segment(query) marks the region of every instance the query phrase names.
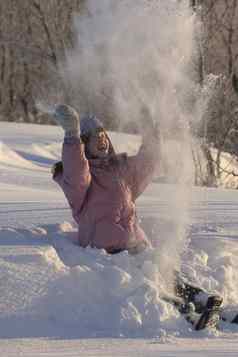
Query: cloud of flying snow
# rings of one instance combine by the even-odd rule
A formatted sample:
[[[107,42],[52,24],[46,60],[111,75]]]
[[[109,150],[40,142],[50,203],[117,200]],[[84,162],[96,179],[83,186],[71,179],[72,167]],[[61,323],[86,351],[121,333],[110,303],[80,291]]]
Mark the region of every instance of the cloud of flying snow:
[[[127,0],[88,0],[79,15],[75,16],[74,23],[77,44],[73,51],[68,54],[64,75],[73,87],[74,97],[71,99],[80,112],[94,112],[109,126],[122,129],[129,126],[139,127],[142,120],[146,122],[147,118],[144,113],[148,113],[159,125],[163,139],[163,170],[169,178],[177,182],[177,188],[175,194],[168,198],[171,208],[171,218],[175,228],[168,236],[161,251],[166,250],[166,254],[162,254],[158,259],[162,269],[166,271],[172,260],[176,260],[178,266],[180,254],[185,245],[186,229],[188,222],[188,213],[190,193],[189,189],[194,177],[194,173],[191,152],[191,140],[189,126],[189,122],[193,114],[191,108],[194,90],[194,84],[191,78],[191,61],[194,49],[194,40],[195,18],[188,6],[188,1],[164,0],[139,0],[135,1]]]

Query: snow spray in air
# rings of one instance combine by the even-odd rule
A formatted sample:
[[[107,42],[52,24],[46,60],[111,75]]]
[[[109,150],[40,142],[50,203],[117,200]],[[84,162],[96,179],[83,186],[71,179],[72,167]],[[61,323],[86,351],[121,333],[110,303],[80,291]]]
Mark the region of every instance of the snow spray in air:
[[[54,115],[55,111],[55,105],[46,104],[45,102],[41,101],[40,101],[36,103],[36,106],[38,110],[42,113],[52,115]]]
[[[75,103],[79,104],[81,111],[94,111],[102,119],[110,117],[118,127],[122,128],[129,124],[138,124],[142,120],[146,121],[144,108],[154,120],[158,122],[162,132],[164,150],[161,160],[166,168],[166,177],[176,182],[168,201],[169,209],[168,217],[169,225],[172,229],[158,232],[158,243],[163,236],[163,242],[159,243],[158,263],[162,272],[166,271],[167,276],[170,268],[178,267],[181,252],[186,244],[186,229],[188,222],[189,192],[194,176],[191,152],[191,142],[189,126],[194,90],[193,81],[190,77],[191,73],[190,66],[194,48],[194,34],[195,20],[187,1],[165,0],[138,0],[133,2],[128,0],[117,1],[111,0],[89,0],[74,21],[77,37],[77,44],[75,49],[68,54],[65,75],[72,85],[75,96]],[[158,226],[163,218],[158,216]]]

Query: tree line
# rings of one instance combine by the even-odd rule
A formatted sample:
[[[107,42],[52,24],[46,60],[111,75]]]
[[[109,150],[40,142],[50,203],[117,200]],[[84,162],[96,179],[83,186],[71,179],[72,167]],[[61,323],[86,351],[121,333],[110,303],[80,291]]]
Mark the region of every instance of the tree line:
[[[207,183],[205,178],[204,184],[215,185],[223,173],[227,175],[238,176],[238,172],[229,170],[229,164],[225,169],[221,164],[221,157],[223,150],[236,157],[238,156],[238,97],[237,92],[238,88],[237,83],[238,67],[237,69],[238,49],[238,0],[190,0],[190,4],[202,25],[202,30],[197,41],[198,48],[196,62],[196,69],[197,79],[202,89],[209,85],[208,80],[209,76],[214,75],[211,87],[212,94],[207,101],[206,110],[204,110],[201,120],[195,134],[201,141],[204,154],[207,159],[208,172]]]
[[[35,98],[45,98],[52,82],[54,82],[55,88],[59,88],[58,92],[63,92],[63,95],[67,95],[67,88],[65,88],[65,83],[60,76],[60,64],[66,53],[66,49],[72,48],[74,41],[74,34],[72,30],[72,23],[74,14],[80,11],[83,1],[79,0],[50,0],[46,1],[34,0],[2,0],[0,3],[0,120],[15,121],[20,120],[26,122],[46,123],[48,118],[40,115],[37,109]]]
[[[74,48],[75,36],[72,26],[74,14],[81,12],[86,0],[1,0],[0,5],[0,120],[32,122],[37,123],[50,123],[50,118],[37,110],[36,98],[46,99],[48,94],[52,97],[59,96],[55,101],[66,100],[70,93],[70,86],[61,75],[61,64],[65,57],[68,50]],[[195,136],[201,140],[203,151],[208,163],[209,179],[203,179],[203,184],[213,185],[222,172],[220,163],[222,151],[227,151],[233,155],[238,156],[238,110],[237,104],[238,96],[234,89],[238,72],[237,64],[238,56],[238,0],[188,0],[192,9],[196,14],[202,30],[198,35],[196,40],[197,46],[196,56],[193,69],[196,80],[202,91],[207,84],[208,77],[211,73],[217,76],[213,83],[213,94],[209,99],[198,126],[192,128]],[[195,160],[197,168],[197,180],[199,183],[199,162]],[[216,156],[212,155],[212,148],[216,148]],[[54,90],[49,93],[52,83],[54,83]],[[234,176],[238,173],[230,172]]]

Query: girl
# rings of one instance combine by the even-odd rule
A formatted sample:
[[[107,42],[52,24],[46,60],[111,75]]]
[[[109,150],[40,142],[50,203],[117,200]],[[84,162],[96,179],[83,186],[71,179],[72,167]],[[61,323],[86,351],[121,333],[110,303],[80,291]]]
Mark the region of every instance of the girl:
[[[61,187],[71,208],[73,216],[78,225],[78,242],[81,247],[93,247],[106,250],[110,255],[126,250],[131,254],[141,253],[146,248],[151,246],[145,234],[138,224],[135,208],[135,201],[151,181],[154,173],[159,152],[159,141],[157,132],[148,118],[148,127],[144,128],[142,144],[137,155],[129,157],[125,154],[116,155],[110,140],[99,119],[94,116],[85,117],[80,120],[77,112],[72,107],[65,105],[57,105],[54,116],[65,131],[65,135],[62,152],[62,162],[56,164],[53,173],[53,178]]]

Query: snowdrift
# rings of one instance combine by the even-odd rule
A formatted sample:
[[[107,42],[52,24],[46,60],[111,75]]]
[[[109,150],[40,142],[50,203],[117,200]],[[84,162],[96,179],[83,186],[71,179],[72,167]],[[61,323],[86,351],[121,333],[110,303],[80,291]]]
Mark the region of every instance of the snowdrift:
[[[195,332],[174,307],[163,300],[163,294],[166,289],[166,280],[160,274],[156,260],[160,253],[155,248],[134,258],[125,252],[115,256],[109,256],[102,250],[79,248],[75,243],[75,229],[69,222],[64,224],[38,227],[33,229],[0,229],[1,245],[1,268],[0,272],[2,293],[0,297],[1,316],[0,323],[5,329],[1,329],[0,337],[30,337],[49,336],[69,338],[76,337],[149,337],[174,336],[187,337],[196,334],[203,336],[217,336],[217,331]],[[192,281],[209,290],[224,295],[227,317],[237,311],[238,285],[235,280],[238,262],[236,242],[224,232],[215,231],[211,234],[203,233],[203,239],[197,232],[193,233],[193,244],[184,257],[183,270]],[[220,324],[221,331],[238,332],[238,326],[225,323]]]
[[[127,337],[149,337],[160,336],[169,333],[177,335],[179,330],[185,335],[191,332],[191,328],[172,305],[164,302],[160,295],[163,291],[163,280],[158,271],[158,267],[151,262],[155,252],[152,250],[137,257],[131,257],[126,252],[113,257],[106,254],[104,250],[86,249],[80,249],[74,242],[74,230],[71,225],[66,223],[61,226],[47,227],[30,230],[1,229],[0,233],[2,249],[1,258],[1,277],[4,282],[1,290],[5,293],[0,296],[1,316],[0,323],[9,328],[1,329],[0,337],[24,337],[43,336],[51,330],[65,337],[72,337],[72,333],[79,337]],[[24,331],[20,328],[24,325]]]
[[[36,169],[35,165],[31,162],[30,161],[25,159],[18,154],[13,150],[12,150],[6,145],[2,142],[0,142],[0,164],[3,165],[8,166],[9,168],[13,167],[17,168]]]

